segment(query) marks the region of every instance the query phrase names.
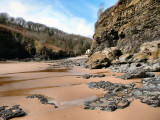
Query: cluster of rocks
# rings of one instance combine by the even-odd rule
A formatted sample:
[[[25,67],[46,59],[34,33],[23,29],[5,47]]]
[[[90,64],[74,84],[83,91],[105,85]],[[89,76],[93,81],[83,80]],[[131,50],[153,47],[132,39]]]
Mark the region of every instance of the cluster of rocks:
[[[137,69],[138,68],[140,68],[148,72],[160,72],[160,63],[149,63],[140,62],[136,63],[132,63],[120,64],[116,64],[109,67],[108,68],[112,70],[112,72],[120,73],[124,73],[131,72]]]
[[[132,94],[129,94],[134,88],[136,84],[133,83],[124,85],[125,84],[120,84],[114,83],[116,84],[109,82],[102,81],[98,82],[93,82],[89,83],[89,87],[92,88],[104,89],[104,90],[108,92],[103,96],[105,97],[98,97],[97,99],[90,101],[85,102],[84,105],[85,105],[84,109],[96,109],[104,111],[114,111],[118,109],[122,109],[130,105],[130,104],[133,100],[132,96],[130,95]]]
[[[116,65],[109,67],[113,72],[121,73],[125,73],[124,75],[120,76],[119,77],[119,78],[123,79],[127,79],[142,78],[153,77],[156,75],[152,72],[159,72],[160,70],[160,64],[158,63],[154,64],[140,63],[133,63],[131,64],[124,64]]]
[[[70,67],[77,66],[84,66],[84,59],[86,58],[82,58],[80,59],[66,60],[58,60],[50,62],[51,63],[56,63],[54,64],[50,64],[48,65],[52,68],[56,68],[60,66]]]
[[[30,95],[32,96],[27,96],[27,98],[38,98],[36,99],[41,100],[39,101],[43,104],[47,104],[52,105],[56,108],[58,108],[58,106],[54,103],[49,103],[47,98],[41,95]]]
[[[112,65],[112,66],[116,65],[119,67],[121,67],[121,69],[117,69],[120,70],[117,72],[124,72],[132,70],[132,68],[135,69],[134,67],[139,67],[141,66],[145,68],[143,69],[149,69],[147,70],[155,71],[158,69],[159,69],[160,71],[160,65],[157,65],[157,63],[160,63],[160,40],[156,41],[150,42],[147,42],[141,45],[139,52],[131,53],[125,53],[116,47],[105,48],[103,51],[100,51],[96,52],[89,57],[89,58],[85,60],[85,64],[83,65],[87,68],[92,69],[97,69],[106,68]],[[112,69],[115,71],[117,71],[118,70],[116,69]],[[159,66],[158,68],[157,67],[158,66]]]
[[[0,107],[0,117],[5,120],[8,120],[13,118],[18,117],[26,116],[27,115],[22,109],[21,107],[20,109],[20,105],[16,105],[11,107],[7,106],[4,106]]]
[[[84,109],[89,109],[93,110],[96,109],[106,111],[114,111],[118,109],[122,109],[129,106],[130,103],[136,99],[138,99],[143,103],[149,105],[153,107],[160,107],[160,77],[156,77],[158,76],[151,78],[143,78],[141,82],[142,86],[139,88],[137,88],[135,83],[127,84],[122,84],[107,82],[103,81],[97,82],[92,82],[88,84],[90,88],[94,88],[103,89],[108,92],[103,96],[105,97],[98,97],[97,99],[90,101],[85,102],[84,105],[85,105]]]
[[[129,79],[140,78],[144,78],[153,77],[156,75],[152,72],[146,72],[144,69],[138,68],[134,70],[126,73],[126,74],[116,77],[118,78],[125,79]]]
[[[141,83],[142,85],[142,87],[137,90],[139,90],[139,94],[140,94],[137,98],[141,100],[141,102],[151,106],[154,107],[160,107],[160,76],[155,76],[157,77],[150,78],[146,78],[142,79]]]
[[[84,79],[95,78],[101,78],[107,76],[104,74],[99,74],[93,75],[85,74],[79,77],[83,77]]]

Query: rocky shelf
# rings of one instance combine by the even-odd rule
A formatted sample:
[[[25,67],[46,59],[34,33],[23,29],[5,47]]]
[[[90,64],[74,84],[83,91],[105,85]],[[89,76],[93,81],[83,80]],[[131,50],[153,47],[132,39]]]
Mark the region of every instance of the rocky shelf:
[[[142,86],[139,88],[135,87],[136,84],[135,83],[127,84],[122,84],[107,82],[103,81],[97,82],[92,82],[88,84],[90,88],[96,88],[100,89],[101,88],[108,92],[103,96],[105,97],[98,97],[97,99],[90,101],[85,102],[84,105],[85,105],[84,109],[89,109],[93,110],[96,109],[104,111],[114,111],[118,109],[123,109],[129,106],[131,102],[132,102],[136,99],[138,99],[143,103],[149,105],[153,107],[160,107],[160,77],[158,76],[154,77],[148,78],[143,78],[141,82]]]

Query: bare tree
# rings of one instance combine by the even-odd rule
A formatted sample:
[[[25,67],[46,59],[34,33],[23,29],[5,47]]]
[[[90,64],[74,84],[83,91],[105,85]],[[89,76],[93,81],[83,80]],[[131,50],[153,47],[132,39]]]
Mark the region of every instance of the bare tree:
[[[7,23],[9,16],[7,13],[0,13],[0,23]]]
[[[105,3],[103,2],[101,3],[100,3],[98,12],[97,13],[97,17],[99,18],[102,14],[104,11]]]
[[[26,22],[23,18],[19,17],[15,19],[16,24],[22,27],[24,27],[24,26]]]

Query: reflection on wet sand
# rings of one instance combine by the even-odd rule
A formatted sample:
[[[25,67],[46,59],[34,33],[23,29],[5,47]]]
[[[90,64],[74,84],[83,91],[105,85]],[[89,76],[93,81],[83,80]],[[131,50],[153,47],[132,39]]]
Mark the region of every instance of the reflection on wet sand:
[[[31,73],[44,72],[66,72],[72,69],[46,69],[44,70],[34,71],[20,72],[10,73],[0,74],[1,75],[14,74],[27,73]]]
[[[10,79],[12,77],[8,77],[4,76],[6,77],[0,77],[0,81],[3,80]]]
[[[60,106],[63,108],[72,107],[70,106],[79,105],[83,105],[84,103],[84,102],[96,99],[98,97],[95,95],[93,96],[92,96],[80,99],[76,100],[68,101],[60,102]]]
[[[29,95],[30,91],[41,89],[46,89],[51,88],[62,87],[69,86],[82,85],[80,84],[69,84],[67,85],[56,86],[52,86],[38,87],[33,88],[21,89],[12,90],[4,91],[0,92],[0,96],[2,97],[15,96],[24,96],[31,95],[30,93]]]
[[[12,80],[8,81],[8,80],[6,82],[6,79],[8,79],[10,78],[5,77],[7,78],[5,79],[0,80],[0,86],[13,83],[22,82],[36,80],[46,79],[49,78],[60,77],[71,76],[75,76],[73,75],[63,75],[61,76],[54,76],[46,77],[34,78],[30,79],[16,80]],[[11,80],[12,77],[10,77]]]

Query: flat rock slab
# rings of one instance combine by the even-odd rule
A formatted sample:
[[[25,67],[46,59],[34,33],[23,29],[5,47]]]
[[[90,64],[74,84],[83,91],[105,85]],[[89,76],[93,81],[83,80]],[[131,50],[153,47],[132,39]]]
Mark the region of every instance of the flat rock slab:
[[[154,77],[152,78],[146,78],[142,79],[142,87],[138,88],[136,88],[134,83],[128,84],[113,83],[106,81],[108,82],[102,81],[98,82],[94,82],[88,83],[89,87],[92,88],[103,89],[108,92],[103,96],[105,97],[98,97],[97,99],[90,101],[85,102],[84,105],[85,105],[84,109],[89,109],[93,110],[96,109],[104,111],[114,111],[118,109],[123,109],[129,106],[131,102],[135,100],[135,99],[139,99],[142,103],[149,105],[153,107],[160,107],[160,77]]]

